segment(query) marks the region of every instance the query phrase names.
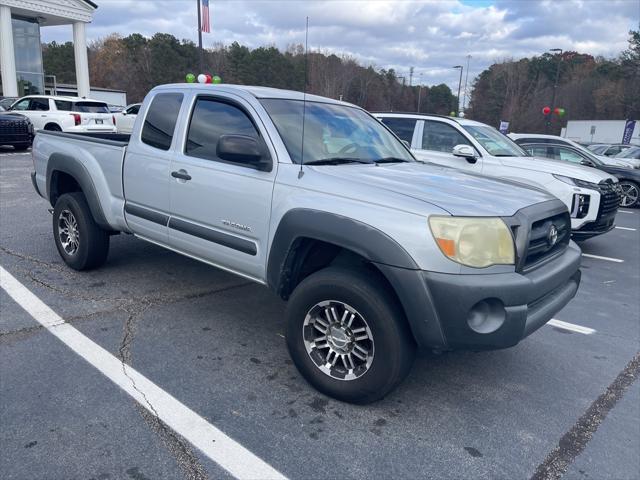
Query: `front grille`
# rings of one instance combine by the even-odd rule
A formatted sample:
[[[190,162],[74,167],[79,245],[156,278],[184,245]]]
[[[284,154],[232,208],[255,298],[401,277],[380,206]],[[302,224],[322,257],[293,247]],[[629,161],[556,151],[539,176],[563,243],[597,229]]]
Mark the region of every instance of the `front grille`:
[[[601,196],[596,220],[584,226],[580,231],[599,231],[608,229],[613,226],[620,201],[620,195],[616,184],[611,180],[606,180],[599,183],[598,185]]]
[[[0,121],[0,135],[25,135],[29,133],[29,122],[25,121],[20,121],[13,120],[9,121]]]
[[[571,234],[571,220],[568,212],[564,212],[549,217],[534,221],[531,225],[529,238],[526,246],[526,250],[522,253],[523,261],[523,268],[526,269],[564,250],[569,242]],[[556,235],[552,234],[553,229],[555,229]]]

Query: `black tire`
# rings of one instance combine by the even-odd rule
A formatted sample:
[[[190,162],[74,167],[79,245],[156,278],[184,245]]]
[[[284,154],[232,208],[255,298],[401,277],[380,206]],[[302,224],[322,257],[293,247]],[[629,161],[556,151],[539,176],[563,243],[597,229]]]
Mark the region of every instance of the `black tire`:
[[[44,130],[51,131],[62,131],[61,127],[59,125],[52,123],[45,125]]]
[[[14,144],[13,147],[15,151],[24,151],[28,149],[31,145],[30,143],[24,143],[20,144]]]
[[[68,266],[79,271],[92,269],[101,266],[107,258],[109,247],[109,234],[97,225],[91,213],[84,194],[80,192],[74,192],[61,195],[56,202],[53,214],[53,230],[55,243],[60,255]],[[65,221],[61,216],[69,219],[68,212],[70,212],[77,226],[77,246],[73,252],[73,248],[64,249],[63,240],[68,240],[69,236],[63,233],[61,238],[61,222],[64,226]]]
[[[319,391],[336,399],[351,403],[364,404],[379,400],[392,390],[406,377],[413,363],[416,347],[402,309],[384,281],[372,272],[341,267],[328,267],[305,278],[294,290],[287,307],[287,345],[293,361],[304,378]],[[309,327],[313,333],[313,327],[304,326],[307,315],[318,304],[326,301],[342,302],[356,310],[369,328],[373,341],[370,349],[373,353],[371,364],[361,376],[348,380],[335,378],[332,373],[326,373],[317,365],[320,349],[308,353],[305,338],[309,339]],[[311,354],[317,359],[312,361]]]
[[[621,196],[620,206],[624,208],[637,208],[640,204],[640,185],[634,181],[623,179],[625,180],[620,180],[619,185],[622,190],[627,194],[626,203],[628,204],[623,205],[624,198]],[[635,196],[635,201],[631,200],[629,204],[630,198],[628,197],[632,197]]]

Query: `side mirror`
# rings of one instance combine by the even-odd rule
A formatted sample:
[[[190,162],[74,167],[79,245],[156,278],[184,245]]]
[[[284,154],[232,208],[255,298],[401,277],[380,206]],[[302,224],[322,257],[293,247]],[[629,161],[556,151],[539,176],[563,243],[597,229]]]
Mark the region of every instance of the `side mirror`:
[[[580,164],[585,166],[594,167],[595,167],[595,164],[588,160],[584,159],[580,161]]]
[[[123,109],[120,113],[124,116],[128,115],[126,114],[128,113],[124,110]]]
[[[473,147],[469,145],[460,144],[455,146],[452,150],[452,154],[457,157],[462,157],[466,159],[470,163],[476,163],[477,159],[475,151]]]
[[[257,140],[249,136],[228,134],[230,135],[222,135],[219,140],[217,145],[216,154],[220,159],[239,164],[242,164],[260,171],[270,171],[272,167],[271,159],[264,155],[261,147]]]

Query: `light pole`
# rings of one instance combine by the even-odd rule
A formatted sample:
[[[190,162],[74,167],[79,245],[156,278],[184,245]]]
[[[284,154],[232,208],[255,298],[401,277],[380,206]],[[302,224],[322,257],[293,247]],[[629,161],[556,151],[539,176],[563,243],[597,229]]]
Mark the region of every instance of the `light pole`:
[[[422,74],[421,72],[418,76],[419,80],[418,81],[419,92],[418,93],[417,112],[418,113],[420,113],[421,101],[421,96],[422,84],[421,80]]]
[[[553,88],[551,104],[551,110],[547,117],[545,125],[545,134],[548,134],[550,129],[551,123],[551,115],[553,115],[555,109],[556,95],[558,84],[559,75],[560,69],[560,65],[563,59],[562,54],[563,50],[559,48],[556,48],[548,50],[552,52],[557,52],[559,57],[557,62],[555,79]]]
[[[457,115],[458,117],[460,102],[460,95],[462,78],[462,74],[464,69],[462,65],[458,65],[453,67],[452,68],[461,70],[460,71],[459,84],[458,88],[457,103],[455,110],[456,117]]]
[[[467,88],[469,69],[469,65],[471,56],[469,53],[467,56],[467,64],[465,78],[465,84],[463,98],[462,106],[462,110],[466,112],[466,102]]]

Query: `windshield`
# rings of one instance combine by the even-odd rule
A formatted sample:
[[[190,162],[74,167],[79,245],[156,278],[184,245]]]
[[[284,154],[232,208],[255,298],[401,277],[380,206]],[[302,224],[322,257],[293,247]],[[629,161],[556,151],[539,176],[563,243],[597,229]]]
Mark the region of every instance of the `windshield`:
[[[74,111],[82,113],[109,113],[108,105],[104,103],[92,102],[76,102],[74,105]]]
[[[627,148],[616,155],[615,155],[614,159],[615,158],[640,159],[640,147],[630,147],[632,148]]]
[[[343,160],[364,163],[372,163],[382,160],[414,161],[413,157],[400,141],[377,120],[358,108],[341,105],[315,102],[306,102],[304,125],[304,158],[302,158],[303,101],[284,99],[262,99],[261,102],[275,125],[294,163],[316,163],[323,160]]]
[[[462,127],[476,140],[477,140],[488,153],[493,156],[509,156],[518,157],[529,156],[528,153],[519,146],[508,137],[504,135],[494,128],[489,126],[474,126],[468,125]]]

